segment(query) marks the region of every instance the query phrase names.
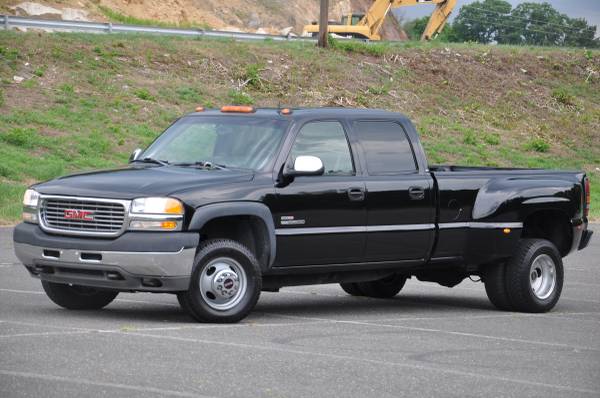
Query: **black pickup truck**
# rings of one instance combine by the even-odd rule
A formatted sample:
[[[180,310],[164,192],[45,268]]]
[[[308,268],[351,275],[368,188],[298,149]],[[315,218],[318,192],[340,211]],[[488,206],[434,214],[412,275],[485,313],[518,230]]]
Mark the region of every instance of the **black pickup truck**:
[[[14,229],[14,251],[32,276],[39,278],[50,300],[67,309],[99,309],[110,303],[120,291],[176,293],[182,308],[198,321],[235,322],[245,317],[254,307],[261,291],[277,291],[281,286],[338,283],[349,295],[390,298],[397,294],[410,276],[452,287],[471,275],[482,278],[490,301],[501,310],[543,312],[555,307],[563,286],[563,256],[586,247],[593,233],[586,228],[591,192],[584,172],[428,165],[414,125],[402,114],[373,110],[341,109],[259,109],[231,106],[215,110],[200,109],[177,120],[145,150],[136,150],[125,168],[71,175],[31,186],[24,195],[23,222]]]

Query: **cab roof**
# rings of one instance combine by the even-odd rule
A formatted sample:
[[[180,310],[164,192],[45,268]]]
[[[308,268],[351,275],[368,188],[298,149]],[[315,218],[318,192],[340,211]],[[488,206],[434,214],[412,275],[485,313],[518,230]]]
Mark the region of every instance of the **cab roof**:
[[[189,113],[185,116],[220,116],[243,117],[253,116],[256,117],[275,118],[289,120],[293,120],[309,118],[339,117],[344,118],[353,117],[367,118],[371,117],[375,118],[408,119],[404,114],[377,109],[353,108],[331,107],[321,107],[317,108],[255,108],[255,111],[251,113],[237,112],[223,112],[219,109],[206,109],[202,111]],[[281,114],[282,109],[290,109],[292,113],[285,115]]]

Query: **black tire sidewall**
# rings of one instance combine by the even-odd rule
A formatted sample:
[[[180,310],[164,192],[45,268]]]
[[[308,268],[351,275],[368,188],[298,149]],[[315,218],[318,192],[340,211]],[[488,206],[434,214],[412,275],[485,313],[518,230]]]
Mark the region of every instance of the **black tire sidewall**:
[[[208,242],[204,248],[200,250],[196,257],[189,290],[185,296],[186,301],[195,318],[200,321],[217,322],[236,322],[243,318],[250,312],[257,302],[262,286],[262,281],[260,269],[256,260],[247,249],[233,241],[223,240]],[[232,308],[223,311],[217,310],[209,306],[205,301],[200,291],[199,282],[200,275],[212,260],[221,257],[231,258],[239,263],[245,273],[247,284],[246,293],[238,304]]]
[[[555,248],[550,246],[544,245],[536,249],[530,256],[527,263],[527,289],[530,298],[537,306],[550,308],[554,307],[561,294],[564,277],[564,272],[562,263],[562,259]],[[529,282],[529,271],[535,258],[542,254],[546,254],[550,256],[554,263],[556,276],[556,280],[554,289],[549,297],[543,300],[538,298],[534,293]]]
[[[91,288],[93,292],[92,294],[82,294],[77,290],[79,286],[74,286],[46,281],[42,280],[42,286],[48,297],[56,304],[64,308],[72,310],[88,310],[101,309],[113,301],[119,293],[114,291]]]
[[[401,291],[405,284],[407,279],[405,275],[395,274],[378,280],[358,283],[359,290],[366,296],[374,298],[391,298],[397,295]]]
[[[516,256],[511,260],[506,271],[506,277],[507,289],[511,303],[515,309],[526,312],[546,312],[552,309],[556,304],[560,297],[564,280],[564,272],[562,259],[558,251],[552,243],[546,240],[540,239],[528,239],[522,241]],[[548,255],[554,262],[556,277],[556,281],[554,289],[550,296],[545,299],[541,299],[536,296],[533,291],[530,282],[530,271],[533,261],[542,254]]]

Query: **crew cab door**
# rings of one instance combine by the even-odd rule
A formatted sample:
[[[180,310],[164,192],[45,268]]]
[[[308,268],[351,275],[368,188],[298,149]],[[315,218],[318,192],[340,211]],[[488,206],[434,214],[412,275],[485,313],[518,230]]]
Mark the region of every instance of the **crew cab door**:
[[[301,126],[286,157],[286,162],[294,159],[298,156],[315,156],[320,158],[324,166],[324,175],[296,177],[292,181],[276,189],[275,205],[272,209],[275,219],[277,242],[277,254],[275,266],[293,266],[349,263],[362,261],[364,256],[366,215],[365,204],[365,186],[362,177],[358,176],[354,164],[354,157],[342,123],[336,120],[311,121]]]
[[[427,258],[433,241],[435,230],[435,204],[433,179],[426,170],[421,170],[408,134],[400,121],[390,120],[357,120],[352,123],[353,133],[362,151],[363,167],[367,193],[366,198],[367,216],[366,261],[420,260]],[[416,133],[413,138],[417,140]]]

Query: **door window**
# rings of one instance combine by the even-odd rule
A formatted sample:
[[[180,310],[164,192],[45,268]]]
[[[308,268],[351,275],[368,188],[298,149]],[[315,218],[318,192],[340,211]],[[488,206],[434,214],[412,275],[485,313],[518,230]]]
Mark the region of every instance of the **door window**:
[[[417,168],[413,152],[408,138],[404,130],[400,124],[390,121],[359,121],[354,123],[354,129],[362,147],[365,152],[368,173],[371,175],[391,175],[411,171],[415,171]]]
[[[297,137],[291,152],[291,158],[294,159],[299,156],[314,156],[318,157],[322,160],[324,167],[324,175],[328,176],[345,175],[354,175],[354,169],[350,150],[343,127],[339,122],[331,121],[325,121],[323,122],[311,122],[303,126]]]

